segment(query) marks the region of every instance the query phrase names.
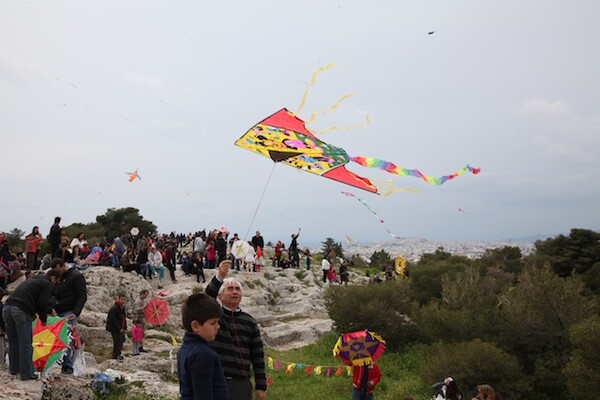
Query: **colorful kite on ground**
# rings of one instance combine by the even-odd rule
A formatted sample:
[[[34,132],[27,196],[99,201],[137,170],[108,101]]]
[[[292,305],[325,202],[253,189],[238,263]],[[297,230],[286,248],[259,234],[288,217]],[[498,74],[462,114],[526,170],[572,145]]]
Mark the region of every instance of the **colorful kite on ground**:
[[[139,174],[138,173],[138,169],[137,169],[133,172],[126,172],[125,174],[129,175],[129,182],[133,182],[136,178],[139,180],[141,180],[141,178]]]
[[[355,198],[357,200],[367,208],[375,217],[379,222],[385,226],[384,220],[380,218],[378,214],[363,200],[360,198],[349,192],[341,191],[342,194],[346,196]],[[387,227],[385,228],[389,235],[394,238],[399,238],[398,236],[394,234],[393,234]]]
[[[46,325],[42,325],[38,317],[33,322],[32,338],[33,354],[32,359],[35,369],[43,374],[62,357],[70,342],[69,330],[66,318],[53,317],[48,316]]]
[[[474,174],[480,173],[480,169],[467,166],[452,174],[439,177],[427,176],[415,169],[406,169],[389,162],[368,157],[350,157],[344,149],[331,145],[320,140],[307,129],[303,121],[294,114],[284,108],[255,125],[236,141],[235,145],[270,158],[275,162],[280,162],[296,168],[374,193],[378,192],[376,187],[366,178],[358,176],[345,168],[345,164],[351,161],[366,167],[381,169],[389,173],[401,176],[411,176],[419,178],[430,184],[440,185],[463,174],[468,171]]]

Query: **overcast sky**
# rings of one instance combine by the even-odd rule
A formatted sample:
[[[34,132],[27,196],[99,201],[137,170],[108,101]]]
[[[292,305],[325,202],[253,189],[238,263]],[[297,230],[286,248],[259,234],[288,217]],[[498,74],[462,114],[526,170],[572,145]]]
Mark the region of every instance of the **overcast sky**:
[[[242,236],[260,229],[266,239],[289,241],[289,235],[302,226],[301,242],[348,236],[357,241],[389,240],[385,227],[399,236],[457,240],[492,240],[544,233],[566,233],[573,227],[600,230],[600,25],[598,0],[408,1],[279,0],[263,1],[85,1],[2,0],[0,6],[0,159],[3,175],[0,197],[0,230],[41,228],[45,236],[55,215],[63,216],[63,224],[92,222],[109,208],[134,207],[163,231],[189,231],[224,226]],[[316,118],[310,129],[359,124],[368,114],[372,123],[360,129],[325,133],[320,139],[345,149],[350,155],[378,157],[435,176],[449,174],[468,164],[482,169],[479,175],[466,174],[439,187],[411,177],[398,178],[393,184],[420,190],[382,197],[279,164],[232,144],[250,127],[281,108],[297,109],[313,71],[331,62],[336,65],[318,76],[300,118],[327,108],[347,93],[357,93],[332,113]],[[350,163],[347,168],[361,176],[381,181],[393,176]],[[350,191],[361,198],[386,221],[383,227],[363,205],[339,191]],[[138,168],[142,180],[129,183],[124,173]],[[264,191],[253,225],[252,219]]]

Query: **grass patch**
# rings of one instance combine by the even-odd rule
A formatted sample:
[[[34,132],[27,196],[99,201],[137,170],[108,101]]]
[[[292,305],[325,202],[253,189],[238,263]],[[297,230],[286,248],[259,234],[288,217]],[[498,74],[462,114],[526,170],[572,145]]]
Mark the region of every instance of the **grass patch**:
[[[301,270],[294,272],[294,275],[298,280],[303,281],[307,274],[307,272],[302,270]]]
[[[294,369],[291,374],[285,374],[285,367],[287,362],[300,363],[304,365],[339,366],[342,362],[332,357],[332,350],[338,336],[333,334],[325,335],[318,343],[298,349],[282,352],[271,349],[266,349],[266,356],[279,361],[282,367],[280,371],[267,370],[267,375],[271,376],[272,384],[268,391],[269,398],[295,400],[311,399],[346,400],[351,397],[352,387],[351,376],[347,376],[345,368],[340,377],[325,377],[325,370],[319,375],[306,375],[303,369]],[[423,365],[424,353],[424,346],[415,346],[398,353],[386,352],[378,362],[382,373],[382,380],[374,392],[374,397],[379,400],[396,400],[411,396],[418,398],[429,398],[432,394],[428,384],[423,384],[420,379],[419,373]]]
[[[275,278],[271,273],[267,272],[266,271],[263,275],[264,278],[268,280],[274,280]]]

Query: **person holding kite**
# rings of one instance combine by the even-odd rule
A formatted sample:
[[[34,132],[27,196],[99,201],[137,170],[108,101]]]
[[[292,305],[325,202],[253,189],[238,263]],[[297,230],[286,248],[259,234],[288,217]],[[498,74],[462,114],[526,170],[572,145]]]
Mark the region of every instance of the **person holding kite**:
[[[36,379],[32,358],[33,358],[33,343],[32,324],[36,313],[44,326],[47,320],[47,311],[51,296],[53,287],[60,278],[61,274],[55,270],[50,270],[45,275],[28,279],[20,284],[9,297],[4,306],[2,312],[9,344],[9,368],[12,375],[20,374],[20,380],[27,380]]]
[[[371,364],[367,365],[353,367],[353,378],[352,376],[353,389],[352,400],[373,400],[373,392],[376,386],[379,382],[381,378],[381,373],[377,363],[373,361]]]
[[[52,293],[51,306],[59,317],[66,317],[71,331],[76,331],[77,319],[80,315],[87,300],[87,284],[84,275],[75,267],[69,265],[59,258],[56,258],[51,261],[51,269],[56,270],[61,274],[61,278],[54,288]],[[66,353],[62,361],[62,374],[73,374],[73,348],[69,348]]]
[[[252,316],[242,311],[239,306],[242,299],[242,288],[240,283],[232,278],[227,278],[231,263],[230,259],[220,262],[217,272],[205,289],[206,294],[212,297],[217,297],[221,303],[223,312],[219,322],[220,328],[215,340],[212,344],[212,348],[219,354],[227,380],[230,400],[252,400],[252,384],[250,380],[253,371],[255,386],[254,400],[266,400],[266,390],[267,390],[263,344],[257,323]]]

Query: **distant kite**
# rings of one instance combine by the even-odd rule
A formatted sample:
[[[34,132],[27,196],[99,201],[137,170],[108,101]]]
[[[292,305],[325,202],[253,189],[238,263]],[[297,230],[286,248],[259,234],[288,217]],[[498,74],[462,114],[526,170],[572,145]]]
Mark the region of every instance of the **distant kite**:
[[[393,233],[386,227],[385,227],[385,223],[384,221],[365,201],[360,198],[349,192],[341,191],[341,195],[342,194],[346,196],[355,198],[358,201],[370,211],[379,222],[380,223],[384,226],[388,234],[393,238],[397,238],[398,239],[399,237]]]
[[[430,31],[429,30],[428,35],[431,35],[435,33],[437,31]]]
[[[125,172],[125,174],[129,175],[129,179],[128,180],[129,182],[133,182],[136,178],[139,180],[141,180],[141,178],[139,174],[138,173],[138,169],[137,169],[133,172]]]

